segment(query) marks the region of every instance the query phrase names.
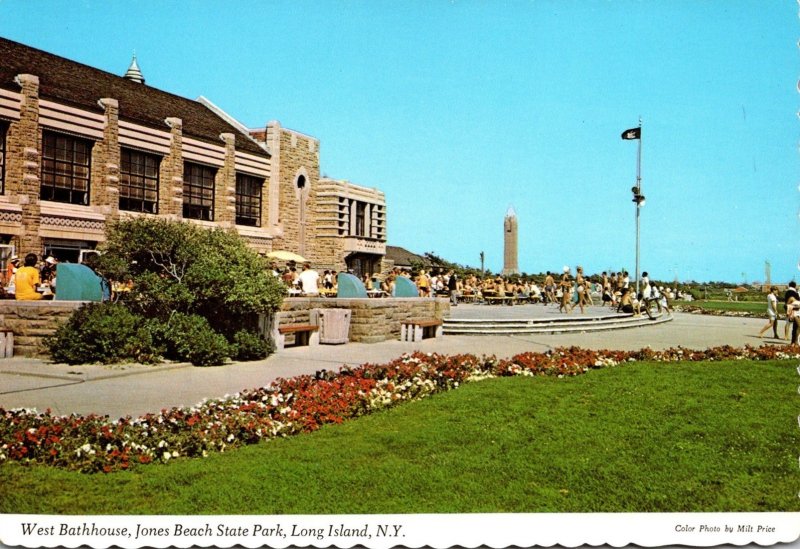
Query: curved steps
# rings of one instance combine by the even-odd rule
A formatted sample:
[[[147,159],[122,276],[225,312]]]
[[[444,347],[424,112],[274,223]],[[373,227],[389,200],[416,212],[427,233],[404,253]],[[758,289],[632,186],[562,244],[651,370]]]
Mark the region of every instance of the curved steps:
[[[656,325],[674,319],[671,315],[661,314],[652,319],[644,315],[635,318],[632,314],[616,314],[611,315],[588,317],[563,317],[543,319],[444,319],[443,330],[444,335],[496,335],[519,334],[545,334],[568,333],[622,329]]]

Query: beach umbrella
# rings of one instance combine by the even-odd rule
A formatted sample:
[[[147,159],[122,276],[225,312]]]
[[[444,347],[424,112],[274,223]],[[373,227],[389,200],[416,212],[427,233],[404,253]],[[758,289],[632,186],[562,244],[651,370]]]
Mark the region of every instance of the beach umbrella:
[[[298,254],[289,251],[281,250],[269,252],[267,255],[268,258],[284,261],[293,261],[297,263],[302,263],[307,261],[306,259]]]

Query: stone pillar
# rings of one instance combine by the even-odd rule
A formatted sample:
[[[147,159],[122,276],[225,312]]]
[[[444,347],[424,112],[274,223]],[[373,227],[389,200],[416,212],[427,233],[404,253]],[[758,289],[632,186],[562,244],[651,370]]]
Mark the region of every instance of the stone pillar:
[[[41,170],[41,142],[39,122],[39,76],[27,74],[19,74],[14,81],[21,87],[20,117],[9,148],[10,156],[23,159],[20,179],[9,178],[8,195],[17,197],[22,210],[22,231],[17,252],[20,256],[32,252],[40,254],[44,248],[39,231],[41,223],[41,208],[40,204],[41,184],[40,176]]]
[[[222,133],[219,138],[225,143],[225,159],[223,167],[217,173],[215,184],[215,205],[214,220],[222,227],[232,227],[235,225],[236,205],[236,181],[235,158],[235,135],[231,133]]]
[[[159,212],[163,215],[181,219],[183,208],[183,170],[182,147],[182,119],[171,117],[164,120],[171,130],[171,141],[170,154],[163,159],[161,166],[163,176],[160,183],[159,196]]]
[[[101,212],[110,217],[117,217],[119,210],[119,178],[121,155],[119,141],[119,107],[117,99],[103,98],[98,101],[99,105],[105,110],[104,136],[102,142],[96,143],[93,148],[92,169],[92,180],[90,204],[98,206]],[[97,185],[96,182],[103,182]]]
[[[268,190],[265,196],[262,218],[262,227],[268,227],[274,236],[278,237],[282,237],[282,229],[280,215],[280,188],[281,166],[281,124],[277,121],[272,121],[267,124],[266,135],[266,143],[271,155],[271,166],[270,177],[268,181]]]

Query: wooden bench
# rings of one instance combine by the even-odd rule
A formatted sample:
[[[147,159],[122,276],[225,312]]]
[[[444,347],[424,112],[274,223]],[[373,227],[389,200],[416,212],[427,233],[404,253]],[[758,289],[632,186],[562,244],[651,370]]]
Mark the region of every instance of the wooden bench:
[[[432,337],[439,338],[442,336],[442,321],[437,319],[422,319],[420,320],[409,320],[401,321],[401,341],[406,341],[413,342]]]
[[[513,296],[502,296],[504,297],[496,296],[487,296],[484,298],[487,304],[507,304],[511,306],[515,304],[517,300],[517,298]]]
[[[319,340],[318,325],[308,324],[306,325],[283,325],[278,327],[278,336],[275,341],[277,349],[282,349],[286,347],[285,340],[287,334],[294,334],[294,346],[303,346],[307,345],[312,346],[319,344]]]

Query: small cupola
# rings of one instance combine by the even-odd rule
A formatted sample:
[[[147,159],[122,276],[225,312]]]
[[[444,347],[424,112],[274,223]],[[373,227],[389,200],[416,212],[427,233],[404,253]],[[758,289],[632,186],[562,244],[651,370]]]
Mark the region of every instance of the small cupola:
[[[127,71],[123,77],[127,79],[137,83],[144,84],[145,80],[137,63],[136,55],[134,52],[131,63]]]

